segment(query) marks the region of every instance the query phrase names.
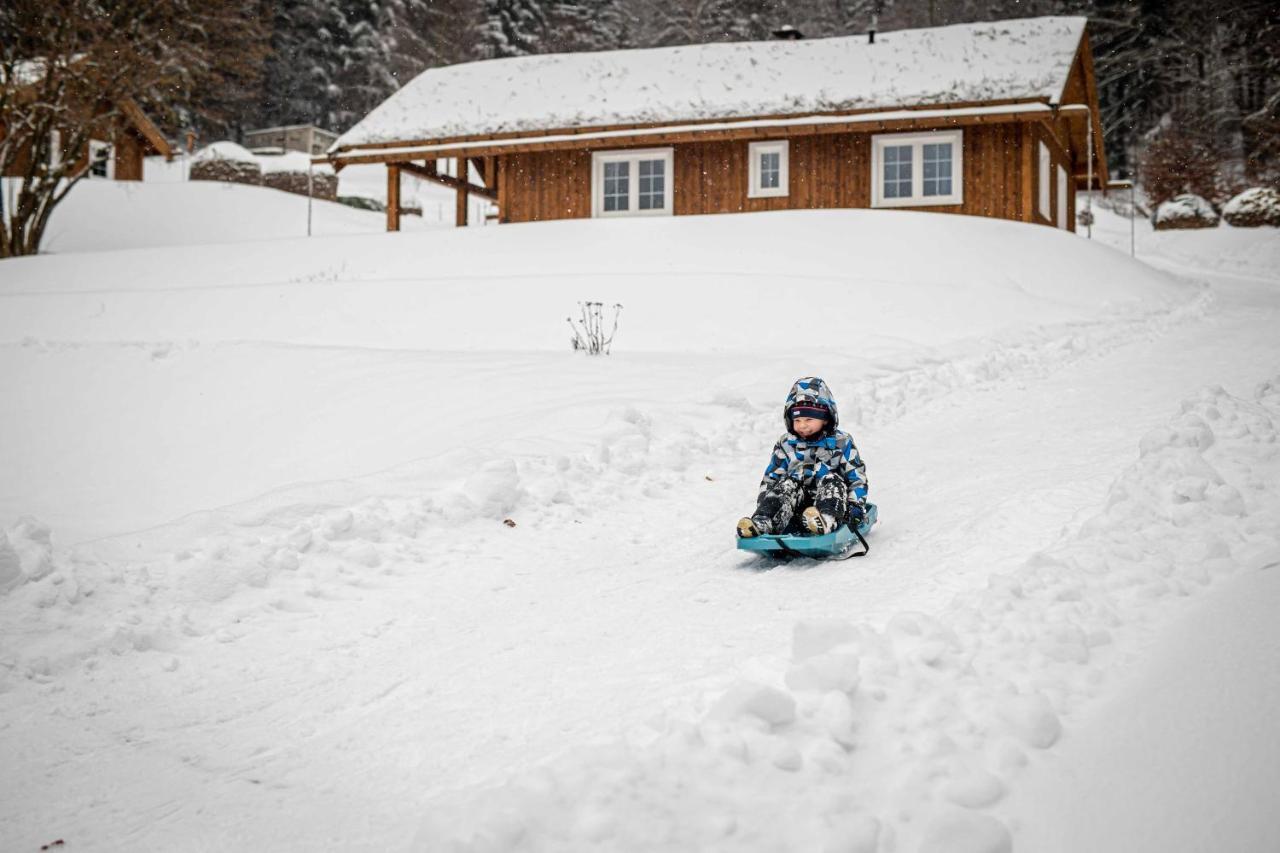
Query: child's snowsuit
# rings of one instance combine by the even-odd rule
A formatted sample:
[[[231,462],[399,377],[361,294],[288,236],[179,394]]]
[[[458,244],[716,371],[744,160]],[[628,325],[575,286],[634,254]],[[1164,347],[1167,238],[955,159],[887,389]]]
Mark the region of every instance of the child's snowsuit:
[[[855,524],[863,518],[868,489],[864,463],[851,436],[838,429],[838,408],[824,380],[816,377],[805,377],[796,382],[787,397],[783,414],[788,432],[777,441],[760,485],[757,507],[752,519],[765,522],[769,532],[777,534],[796,532],[792,524],[803,507],[814,505],[820,513],[833,517],[838,524],[847,522]],[[802,439],[793,432],[791,410],[797,404],[822,406],[831,413],[823,432],[809,439]]]

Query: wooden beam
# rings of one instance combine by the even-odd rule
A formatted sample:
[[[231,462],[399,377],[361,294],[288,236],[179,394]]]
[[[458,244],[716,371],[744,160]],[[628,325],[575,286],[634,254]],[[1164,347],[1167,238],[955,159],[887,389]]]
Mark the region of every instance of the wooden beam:
[[[457,188],[455,223],[456,227],[467,227],[468,213],[468,192],[466,187],[469,185],[467,167],[467,160],[458,157],[457,164],[457,171],[461,179]]]
[[[449,188],[458,189],[461,183],[452,176],[439,174],[434,167],[434,161],[428,161],[428,165],[424,167],[414,163],[400,162],[398,164],[402,171],[420,178],[438,183]],[[497,191],[473,185],[467,184],[465,188],[467,192],[485,197],[497,201]]]
[[[409,147],[425,147],[433,145],[500,140],[518,141],[531,136],[588,134],[600,131],[652,129],[656,130],[674,123],[685,125],[714,124],[724,122],[725,118],[680,118],[659,122],[625,123],[607,125],[540,128],[534,131],[510,131],[488,134],[483,133],[457,136],[396,140],[342,147],[340,153],[358,150],[373,153],[381,149]],[[1033,104],[1049,104],[1049,97],[1014,98],[979,101],[962,101],[938,103],[925,103],[895,106],[894,110],[911,111]],[[865,107],[855,109],[808,113],[779,113],[737,117],[743,119],[779,120],[811,117],[856,116],[874,112],[883,112],[885,107]]]
[[[702,131],[659,132],[634,136],[587,139],[567,139],[550,142],[522,142],[518,140],[479,147],[451,148],[434,152],[406,151],[396,153],[338,154],[337,159],[348,164],[388,162],[406,163],[410,160],[437,156],[454,158],[491,157],[505,154],[577,149],[606,150],[697,142],[761,139],[780,139],[832,134],[864,134],[905,130],[919,130],[1046,120],[1046,113],[1041,107],[1027,111],[984,115],[948,116],[831,123],[827,124],[741,128],[726,128]],[[482,194],[479,188],[471,188],[471,192]]]
[[[387,179],[388,177],[386,211],[388,232],[395,232],[400,230],[400,179],[401,165],[388,163],[387,168]]]

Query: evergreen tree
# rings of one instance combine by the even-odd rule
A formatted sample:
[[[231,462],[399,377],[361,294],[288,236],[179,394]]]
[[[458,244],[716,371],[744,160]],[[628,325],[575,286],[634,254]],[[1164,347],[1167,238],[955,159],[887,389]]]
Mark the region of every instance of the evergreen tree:
[[[484,32],[484,55],[491,58],[517,56],[546,52],[548,37],[548,19],[546,6],[552,5],[538,0],[486,0],[486,26]]]

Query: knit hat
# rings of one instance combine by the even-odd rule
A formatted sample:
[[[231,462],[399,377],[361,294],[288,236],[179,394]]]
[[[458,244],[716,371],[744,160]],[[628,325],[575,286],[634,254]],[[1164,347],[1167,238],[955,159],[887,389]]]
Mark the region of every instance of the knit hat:
[[[831,413],[828,407],[819,403],[813,402],[802,402],[792,406],[789,411],[789,415],[793,419],[797,417],[803,417],[819,419],[830,422],[831,418]]]

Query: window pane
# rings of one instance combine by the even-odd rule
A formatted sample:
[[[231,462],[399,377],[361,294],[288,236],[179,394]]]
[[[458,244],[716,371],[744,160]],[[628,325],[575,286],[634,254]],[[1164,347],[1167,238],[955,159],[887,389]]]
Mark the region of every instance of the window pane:
[[[663,209],[665,204],[665,160],[643,160],[638,162],[639,176],[639,186],[638,205],[640,210],[654,210]]]
[[[91,159],[89,170],[91,176],[107,178],[109,171],[108,165],[112,151],[110,146],[91,143],[90,147]]]
[[[909,144],[899,146],[884,146],[883,151],[883,197],[887,199],[892,198],[910,198],[912,194],[912,148]]]
[[[929,143],[924,145],[922,162],[923,192],[924,196],[941,196],[950,195],[952,191],[952,143]]]
[[[760,187],[764,189],[778,188],[780,184],[780,152],[767,152],[760,155]]]
[[[629,209],[629,189],[630,163],[625,161],[604,163],[604,176],[603,199],[605,212],[616,211],[624,211]]]

